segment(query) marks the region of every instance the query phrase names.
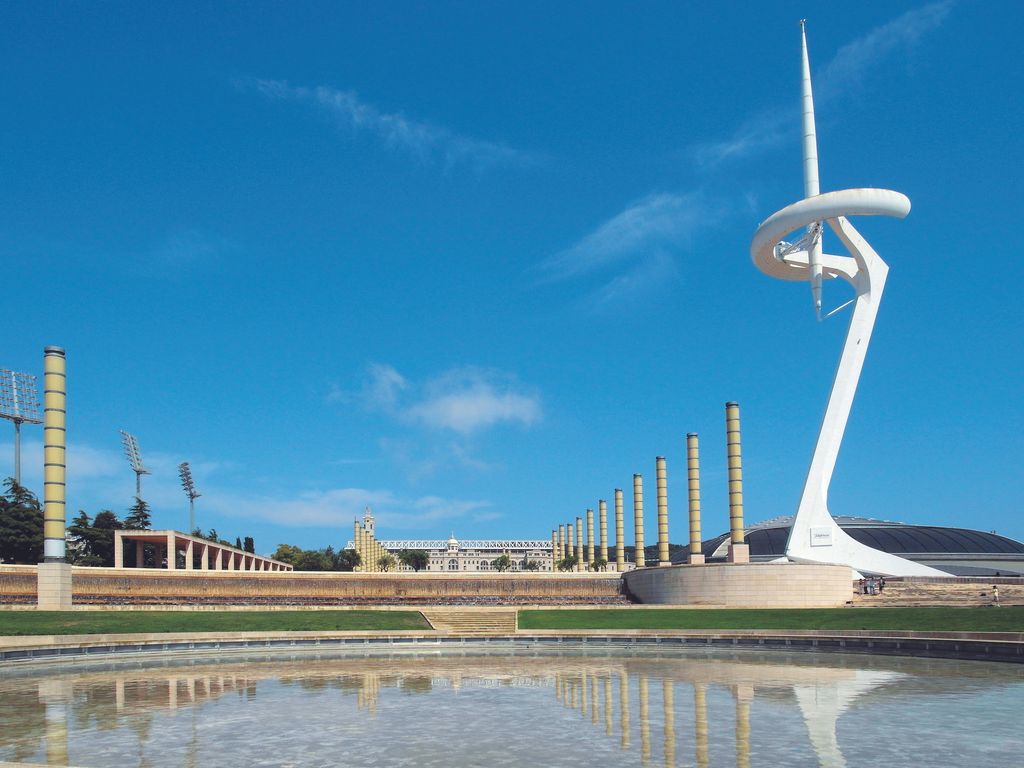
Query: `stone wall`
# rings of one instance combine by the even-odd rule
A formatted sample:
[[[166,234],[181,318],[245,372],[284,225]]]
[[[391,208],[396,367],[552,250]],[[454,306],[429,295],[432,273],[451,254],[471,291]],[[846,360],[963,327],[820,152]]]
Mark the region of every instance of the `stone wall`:
[[[618,573],[573,575],[506,573],[484,574],[412,574],[313,572],[198,572],[74,567],[71,574],[74,605],[353,605],[416,604],[593,604],[625,602]],[[36,569],[32,566],[1,566],[0,571],[0,604],[34,603],[36,598]]]
[[[747,564],[718,563],[714,564],[646,568],[624,573],[623,577],[627,590],[634,600],[642,603],[747,608],[800,608],[841,607],[852,599],[852,570],[847,566],[786,563],[761,563]]]

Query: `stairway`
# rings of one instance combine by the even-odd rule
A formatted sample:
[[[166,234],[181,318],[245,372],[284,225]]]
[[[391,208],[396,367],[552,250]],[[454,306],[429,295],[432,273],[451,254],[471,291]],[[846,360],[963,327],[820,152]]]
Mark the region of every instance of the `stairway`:
[[[513,635],[517,628],[517,610],[513,608],[430,607],[421,609],[421,613],[435,629],[452,635],[467,636]]]

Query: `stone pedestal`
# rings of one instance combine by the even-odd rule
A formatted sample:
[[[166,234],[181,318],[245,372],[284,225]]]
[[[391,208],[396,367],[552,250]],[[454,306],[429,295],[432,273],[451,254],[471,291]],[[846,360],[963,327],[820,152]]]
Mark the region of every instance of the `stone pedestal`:
[[[688,560],[689,564],[694,565],[700,565],[705,564],[705,556],[702,554],[690,554]]]
[[[744,543],[742,544],[730,544],[727,557],[727,561],[733,563],[749,563],[749,545]]]
[[[58,562],[40,563],[37,567],[37,606],[39,610],[69,610],[72,606],[72,569],[69,564]]]

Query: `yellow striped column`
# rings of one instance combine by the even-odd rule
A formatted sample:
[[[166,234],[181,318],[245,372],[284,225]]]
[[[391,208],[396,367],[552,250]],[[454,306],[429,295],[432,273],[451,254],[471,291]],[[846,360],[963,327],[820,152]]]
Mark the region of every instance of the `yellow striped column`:
[[[354,550],[362,556],[360,542],[360,528],[358,519],[354,520],[353,537],[353,546]],[[364,570],[361,564],[354,568],[354,570],[359,571]]]
[[[583,570],[584,550],[583,546],[582,525],[582,519],[576,516],[575,531],[576,540],[575,544],[578,555],[576,570],[581,571]]]
[[[563,560],[567,557],[566,551],[565,524],[559,524],[558,529],[559,551],[559,561]]]
[[[744,563],[749,561],[749,550],[744,541],[742,457],[741,453],[740,412],[738,402],[726,402],[726,423],[729,499],[730,527],[730,544],[728,556],[729,562]]]
[[[656,463],[657,503],[658,525],[658,550],[659,566],[663,567],[672,565],[669,558],[669,535],[667,489],[667,473],[666,458],[657,456]]]
[[[633,480],[634,528],[635,534],[635,551],[634,558],[636,567],[639,568],[645,567],[644,536],[643,511],[643,495],[642,476],[634,473]]]
[[[616,568],[617,572],[625,572],[625,567],[624,520],[623,499],[623,494],[622,490],[617,488],[614,492],[615,525],[616,535]]]
[[[43,426],[44,464],[44,562],[64,562],[66,554],[65,528],[66,524],[66,360],[64,348],[48,345],[44,350],[44,422]]]
[[[558,543],[557,530],[552,529],[551,537],[552,551],[551,549],[552,565],[551,570],[554,571],[556,570],[558,547]]]
[[[586,509],[586,536],[587,540],[586,557],[586,566],[588,571],[592,567],[595,557],[594,515],[592,509]]]
[[[608,555],[607,522],[607,503],[602,498],[599,502],[599,559],[605,562],[607,568]]]
[[[567,543],[567,558],[571,558],[575,556],[574,544],[573,537],[574,539],[573,523],[566,524],[567,534],[566,545]]]
[[[700,479],[699,442],[698,433],[687,433],[688,500],[689,504],[689,564],[703,564],[705,560],[702,550],[701,523]]]

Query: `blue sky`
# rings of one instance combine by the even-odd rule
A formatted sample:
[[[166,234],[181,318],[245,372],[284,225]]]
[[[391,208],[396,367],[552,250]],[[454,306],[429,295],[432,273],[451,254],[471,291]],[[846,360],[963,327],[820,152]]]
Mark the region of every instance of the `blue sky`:
[[[753,522],[794,511],[846,328],[846,313],[818,324],[806,285],[776,282],[756,271],[747,249],[757,222],[801,196],[798,20],[806,16],[817,101],[822,190],[874,185],[901,190],[914,202],[908,219],[856,222],[892,269],[830,496],[832,513],[992,529],[1022,539],[1022,325],[1016,292],[1024,274],[1015,233],[1021,205],[1020,3],[760,3],[745,9],[671,3],[516,3],[350,4],[5,4],[0,10],[5,116],[0,128],[0,238],[8,287],[0,366],[39,373],[45,344],[67,348],[69,373],[69,510],[128,509],[135,479],[120,452],[118,428],[135,432],[154,475],[143,480],[157,527],[186,527],[188,505],[175,476],[178,461],[191,461],[199,489],[198,522],[228,537],[253,535],[262,553],[285,541],[307,547],[344,544],[355,515],[371,504],[382,536],[541,537],[605,498],[643,472],[652,502],[655,456],[668,457],[672,541],[686,542],[684,434],[701,433],[706,535],[727,529],[723,403],[737,399],[743,408],[746,515]],[[25,481],[40,489],[40,429],[26,428]],[[829,284],[826,308],[849,298],[844,286]],[[0,432],[0,460],[10,463],[12,429]]]

